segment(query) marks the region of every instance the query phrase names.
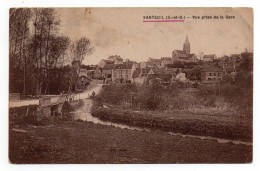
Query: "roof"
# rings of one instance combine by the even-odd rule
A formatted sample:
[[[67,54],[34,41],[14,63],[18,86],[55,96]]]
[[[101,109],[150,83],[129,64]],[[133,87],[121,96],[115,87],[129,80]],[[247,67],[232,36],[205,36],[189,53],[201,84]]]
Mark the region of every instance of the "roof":
[[[141,71],[142,75],[140,76],[147,76],[147,75],[150,70],[150,68],[143,68]]]
[[[112,55],[114,56],[109,56],[108,59],[112,60],[110,59],[114,60],[115,60],[115,59],[119,61],[123,61],[123,60],[120,56],[116,55]]]
[[[160,75],[165,75],[170,74],[170,75],[174,74],[175,76],[175,71],[172,69],[164,69],[152,68],[154,69],[150,69],[155,73],[153,74]]]
[[[187,57],[177,57],[180,59],[189,60],[191,58]]]
[[[115,68],[113,69],[131,69],[133,65],[134,64],[124,63],[123,64],[119,64],[115,65]]]
[[[114,64],[116,62],[109,60],[103,59],[103,61],[107,64]]]
[[[158,59],[149,57],[149,60],[148,61],[152,63],[160,63],[161,61],[161,59]]]
[[[115,65],[113,64],[105,64],[103,68],[103,70],[111,70],[115,68]]]
[[[156,69],[155,68],[151,69],[154,73],[155,74],[164,74],[164,71],[160,69]]]
[[[211,55],[205,55],[204,54],[203,59],[206,58],[213,58],[217,55],[213,54],[209,54]]]
[[[182,50],[173,50],[176,51],[178,53],[182,54],[186,54],[186,52]]]
[[[202,70],[202,72],[222,72],[224,71],[220,68],[213,66],[204,66]]]
[[[191,58],[196,54],[192,53],[194,54],[190,54],[189,53],[188,58]]]
[[[123,62],[123,64],[137,64],[137,62],[136,61],[132,61],[128,60],[127,62]]]
[[[92,79],[87,76],[87,75],[83,74],[79,76],[79,78],[84,77],[90,80]]]
[[[170,61],[172,61],[172,57],[161,57],[161,60]]]

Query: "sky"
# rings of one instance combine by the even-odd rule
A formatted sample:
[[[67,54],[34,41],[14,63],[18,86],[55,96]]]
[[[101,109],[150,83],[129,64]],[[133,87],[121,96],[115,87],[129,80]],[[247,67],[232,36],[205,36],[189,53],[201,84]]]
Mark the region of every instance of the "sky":
[[[56,11],[61,20],[60,30],[60,34],[69,36],[72,42],[76,41],[82,37],[86,37],[90,39],[94,50],[93,54],[87,56],[83,62],[85,64],[97,64],[101,59],[105,59],[112,55],[119,55],[124,59],[130,59],[138,62],[147,61],[149,57],[156,58],[167,57],[171,57],[172,51],[176,49],[181,51],[187,34],[190,41],[191,53],[198,55],[202,53],[207,54],[215,54],[219,57],[235,53],[240,53],[246,50],[253,51],[253,17],[252,10],[248,8],[57,8]],[[172,16],[185,16],[184,22],[143,22],[143,16]],[[221,16],[225,19],[202,19],[202,16]],[[235,19],[226,19],[226,15],[235,17]],[[200,16],[200,19],[193,19],[192,16]]]

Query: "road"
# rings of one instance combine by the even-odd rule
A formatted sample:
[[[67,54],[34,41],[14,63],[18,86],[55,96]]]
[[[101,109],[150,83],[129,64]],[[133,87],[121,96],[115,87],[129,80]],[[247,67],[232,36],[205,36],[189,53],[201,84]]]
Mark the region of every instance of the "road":
[[[79,93],[74,95],[74,100],[84,99],[88,98],[92,95],[93,91],[94,91],[96,95],[99,93],[102,88],[102,84],[98,84],[97,86],[89,90],[83,91],[85,92]],[[13,101],[9,101],[9,108],[18,107],[33,105],[39,105],[39,99],[34,99],[32,100],[23,100]],[[52,98],[57,98],[55,97],[54,97]]]

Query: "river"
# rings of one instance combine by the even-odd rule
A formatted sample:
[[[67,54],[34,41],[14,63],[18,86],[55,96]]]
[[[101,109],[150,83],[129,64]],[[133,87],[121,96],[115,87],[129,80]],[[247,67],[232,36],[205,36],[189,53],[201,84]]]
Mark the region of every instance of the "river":
[[[92,115],[91,114],[91,108],[93,104],[92,100],[90,99],[85,99],[83,100],[84,104],[81,108],[73,112],[72,112],[74,120],[81,120],[94,123],[103,125],[112,126],[122,129],[134,130],[141,131],[151,132],[151,130],[147,128],[143,128],[134,126],[124,125],[126,124],[115,123],[108,121],[103,121],[96,117]],[[169,135],[175,136],[179,136],[185,138],[195,138],[203,140],[214,140],[220,143],[232,143],[236,145],[239,144],[248,145],[252,146],[252,142],[248,142],[237,140],[232,140],[219,138],[208,136],[204,136],[194,135],[184,134],[178,133],[168,132]]]

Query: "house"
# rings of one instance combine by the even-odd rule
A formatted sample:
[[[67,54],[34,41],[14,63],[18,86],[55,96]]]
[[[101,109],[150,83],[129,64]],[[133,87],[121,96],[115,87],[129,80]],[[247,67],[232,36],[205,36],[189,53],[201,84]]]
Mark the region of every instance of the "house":
[[[102,78],[102,68],[98,67],[96,67],[94,71],[94,72],[93,78],[100,79],[98,78]]]
[[[161,64],[161,59],[158,59],[149,57],[148,61],[147,61],[150,65],[155,66],[160,66]]]
[[[173,64],[172,58],[170,57],[161,57],[161,62],[160,66],[164,68],[165,67],[170,64]]]
[[[211,62],[215,60],[216,59],[216,55],[215,54],[211,54],[209,55],[204,55],[203,58],[203,62]]]
[[[102,69],[106,64],[115,64],[115,61],[103,59],[99,62],[98,67]]]
[[[89,78],[93,78],[94,76],[94,70],[87,70],[87,75]]]
[[[159,82],[165,85],[170,84],[172,81],[173,76],[175,79],[176,74],[175,74],[174,70],[170,70],[154,68],[145,68],[143,69],[135,70],[133,74],[133,82],[137,84],[138,85],[142,85],[151,82],[150,80],[159,80]]]
[[[214,66],[204,66],[201,72],[201,76],[202,82],[213,83],[215,83],[221,81],[224,73],[222,69]]]
[[[83,75],[80,75],[78,80],[77,83],[77,89],[84,90],[86,90],[90,84],[91,80],[86,74],[81,74]]]
[[[123,59],[118,55],[111,55],[113,56],[109,56],[108,59],[108,60],[113,61],[114,61],[114,64],[123,64]]]
[[[188,36],[186,36],[186,39],[183,45],[183,50],[174,50],[172,53],[172,57],[173,63],[177,61],[184,62],[198,62],[197,56],[195,54],[191,54],[190,51],[190,43],[188,39]]]
[[[130,63],[122,63],[124,64],[119,64],[115,65],[114,69],[112,71],[112,82],[115,83],[131,83],[133,82],[132,78],[132,74],[133,75],[135,68],[136,70],[135,65],[134,65]]]
[[[140,69],[146,68],[150,68],[155,67],[149,62],[142,62],[138,65],[140,65]]]
[[[89,78],[93,78],[94,74],[94,70],[89,70],[85,67],[81,67],[79,71],[79,76],[84,75],[88,76]]]
[[[106,79],[105,80],[105,84],[106,83],[112,82],[112,71],[115,67],[115,64],[107,64],[103,67],[102,72],[102,78]]]

